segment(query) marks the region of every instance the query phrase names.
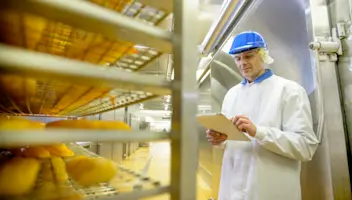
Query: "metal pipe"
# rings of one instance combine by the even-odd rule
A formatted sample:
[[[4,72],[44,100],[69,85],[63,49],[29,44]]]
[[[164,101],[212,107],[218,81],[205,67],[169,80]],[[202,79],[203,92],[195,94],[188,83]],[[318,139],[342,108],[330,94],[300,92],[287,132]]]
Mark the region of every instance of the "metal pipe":
[[[315,41],[317,42],[312,42],[309,44],[309,48],[312,50],[318,50],[320,52],[331,53],[335,53],[339,50],[340,46],[341,45],[337,42],[329,41]]]
[[[211,28],[201,45],[201,52],[203,55],[207,55],[221,48],[222,46],[229,37],[233,30],[238,24],[240,20],[244,15],[248,9],[252,7],[254,0],[239,0],[237,1],[227,0],[223,7],[222,12],[221,10],[220,16],[216,22]]]
[[[197,86],[199,87],[202,83],[207,77],[210,73],[210,66],[209,64],[211,63],[209,63],[206,68],[205,68],[200,76],[197,81]]]
[[[322,93],[322,81],[320,68],[319,61],[319,51],[317,50],[314,51],[315,62],[316,72],[317,90],[317,97],[319,108],[318,106],[319,112],[319,118],[318,122],[317,131],[316,132],[319,143],[323,142],[322,141],[324,125],[325,116],[324,109],[324,105]]]
[[[169,81],[172,79],[173,67],[173,63],[172,54],[170,54],[167,59],[168,59],[167,63],[166,76],[166,80]]]
[[[351,20],[352,18],[352,0],[349,0],[349,14]]]
[[[128,108],[127,105],[124,109],[124,121],[125,123],[130,125],[128,119]],[[114,120],[116,120],[115,118]]]
[[[179,82],[179,88],[174,89],[172,95],[172,102],[173,108],[171,124],[171,132],[170,136],[171,140],[171,170],[170,175],[171,177],[170,200],[192,200],[197,198],[197,162],[189,162],[198,160],[198,134],[191,134],[197,132],[195,116],[197,112],[198,93],[196,89],[197,51],[199,23],[197,17],[198,4],[198,0],[179,0],[173,1],[175,22],[174,25],[174,44],[173,48],[174,70],[174,81]]]

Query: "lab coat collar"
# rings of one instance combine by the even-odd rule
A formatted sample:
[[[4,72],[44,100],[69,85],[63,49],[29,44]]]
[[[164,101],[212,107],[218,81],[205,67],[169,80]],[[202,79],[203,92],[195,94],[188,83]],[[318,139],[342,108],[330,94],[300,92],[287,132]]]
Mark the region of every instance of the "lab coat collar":
[[[273,74],[273,73],[270,69],[266,69],[264,73],[255,80],[254,79],[254,83],[259,83],[268,78],[272,76]],[[249,82],[247,81],[249,80],[245,79],[240,83],[244,85],[247,83]]]

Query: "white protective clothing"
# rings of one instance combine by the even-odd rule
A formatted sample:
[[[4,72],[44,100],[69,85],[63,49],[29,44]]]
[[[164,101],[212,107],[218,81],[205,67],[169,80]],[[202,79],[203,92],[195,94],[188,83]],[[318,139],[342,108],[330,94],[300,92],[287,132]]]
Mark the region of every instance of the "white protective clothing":
[[[312,159],[318,145],[318,141],[313,130],[310,106],[308,98],[304,89],[296,83],[272,74],[271,70],[267,70],[264,74],[252,83],[250,84],[245,81],[235,86],[229,90],[224,99],[222,107],[222,113],[229,118],[239,115],[246,115],[257,127],[257,132],[255,137],[250,142],[232,141],[226,141],[218,147],[225,148],[223,160],[219,194],[219,200],[300,200],[301,196],[300,179],[301,161],[308,161]]]

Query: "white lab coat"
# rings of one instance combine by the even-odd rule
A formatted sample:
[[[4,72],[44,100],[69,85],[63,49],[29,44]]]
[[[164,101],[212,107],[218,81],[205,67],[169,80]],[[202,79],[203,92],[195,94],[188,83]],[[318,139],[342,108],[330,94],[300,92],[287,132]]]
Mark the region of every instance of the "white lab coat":
[[[224,99],[221,112],[230,118],[240,114],[248,116],[251,121],[257,126],[257,132],[255,137],[249,142],[227,141],[218,147],[225,148],[223,160],[222,170],[219,193],[219,200],[300,200],[301,196],[300,179],[301,161],[308,161],[312,159],[318,145],[318,141],[313,130],[311,113],[309,101],[305,90],[298,84],[275,75],[271,75],[260,82],[252,83],[240,83],[229,90]]]

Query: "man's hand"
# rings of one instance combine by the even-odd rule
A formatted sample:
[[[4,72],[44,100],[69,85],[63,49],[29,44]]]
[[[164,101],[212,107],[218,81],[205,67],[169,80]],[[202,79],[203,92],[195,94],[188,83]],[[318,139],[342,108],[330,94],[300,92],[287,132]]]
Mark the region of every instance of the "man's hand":
[[[249,118],[243,115],[238,115],[231,119],[231,121],[243,132],[245,132],[249,134],[250,136],[255,137],[257,129],[255,125],[249,120]]]
[[[226,140],[227,140],[227,135],[220,133],[210,130],[207,130],[206,133],[206,137],[208,141],[209,142],[213,145],[219,145]]]

